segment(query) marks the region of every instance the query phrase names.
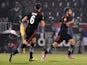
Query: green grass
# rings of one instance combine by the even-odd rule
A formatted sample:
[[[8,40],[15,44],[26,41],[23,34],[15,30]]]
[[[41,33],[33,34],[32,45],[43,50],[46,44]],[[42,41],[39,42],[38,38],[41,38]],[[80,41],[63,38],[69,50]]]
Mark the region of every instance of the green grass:
[[[30,62],[28,61],[29,59],[29,55],[27,54],[20,54],[13,56],[12,63],[10,63],[8,62],[9,54],[8,54],[2,53],[4,54],[0,54],[0,65],[87,65],[87,54],[76,54],[74,55],[75,59],[71,59],[73,60],[67,58],[66,55],[67,54],[51,54],[47,55],[47,57],[45,61],[44,62],[41,58],[41,54],[34,54],[34,57],[37,58],[37,61]]]

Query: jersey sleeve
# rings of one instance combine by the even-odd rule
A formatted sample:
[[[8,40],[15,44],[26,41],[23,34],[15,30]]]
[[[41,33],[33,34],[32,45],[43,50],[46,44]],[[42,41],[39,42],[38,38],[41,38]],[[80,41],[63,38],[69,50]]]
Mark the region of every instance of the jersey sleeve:
[[[31,13],[29,13],[26,15],[28,18],[29,20],[31,16]]]

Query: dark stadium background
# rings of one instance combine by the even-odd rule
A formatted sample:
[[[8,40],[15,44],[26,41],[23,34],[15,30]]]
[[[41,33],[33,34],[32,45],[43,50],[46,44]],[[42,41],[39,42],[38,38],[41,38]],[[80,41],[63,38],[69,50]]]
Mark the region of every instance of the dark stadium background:
[[[46,27],[45,27],[44,31],[39,28],[41,27],[38,27],[38,30],[36,35],[37,37],[37,42],[36,49],[37,47],[39,48],[43,48],[49,46],[53,41],[55,37],[53,37],[57,35],[55,34],[58,33],[60,25],[59,26],[59,21],[60,17],[64,14],[64,9],[67,7],[71,7],[73,10],[73,15],[75,18],[75,22],[76,22],[73,26],[71,31],[69,31],[71,35],[72,33],[76,40],[76,43],[75,50],[78,54],[80,52],[82,53],[87,51],[87,24],[87,0],[0,0],[0,52],[4,52],[4,48],[7,44],[8,45],[9,40],[7,36],[6,38],[6,35],[2,35],[2,31],[3,32],[6,30],[10,29],[14,30],[20,35],[19,31],[19,27],[21,20],[23,17],[24,16],[29,12],[33,11],[33,6],[37,3],[41,3],[42,5],[42,11],[44,14],[46,23]],[[21,38],[20,37],[15,39],[15,37],[10,40],[11,43],[16,43],[16,44],[20,43]],[[63,41],[63,44],[58,46],[60,50],[64,51],[63,50],[65,49],[61,48],[62,47],[67,48],[68,47],[65,43],[65,46]],[[42,42],[41,40],[39,45],[38,40],[39,38],[40,40],[40,37],[44,37],[45,39],[45,44],[42,39]],[[45,36],[41,36],[42,33]],[[17,8],[16,10],[14,9]],[[73,34],[72,32],[73,30]]]

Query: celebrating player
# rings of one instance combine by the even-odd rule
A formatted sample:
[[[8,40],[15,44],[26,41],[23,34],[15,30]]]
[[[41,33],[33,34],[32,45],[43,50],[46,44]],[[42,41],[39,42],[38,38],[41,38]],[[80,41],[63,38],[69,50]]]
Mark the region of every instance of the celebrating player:
[[[72,54],[73,49],[75,44],[75,41],[72,36],[68,34],[68,29],[74,22],[74,18],[72,16],[72,9],[71,8],[67,8],[66,7],[64,16],[60,19],[61,25],[60,31],[57,37],[56,38],[56,39],[51,46],[52,47],[49,47],[42,52],[42,58],[45,59],[46,55],[49,51],[50,50],[53,48],[56,48],[54,47],[58,46],[59,42],[60,43],[64,40],[65,40],[67,44],[69,41],[70,45],[68,51],[68,58],[73,59]]]

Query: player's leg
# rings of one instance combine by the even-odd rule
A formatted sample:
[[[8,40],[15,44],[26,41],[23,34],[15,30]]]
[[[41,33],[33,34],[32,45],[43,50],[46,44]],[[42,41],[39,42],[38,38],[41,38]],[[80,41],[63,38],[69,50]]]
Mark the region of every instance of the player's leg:
[[[42,52],[42,57],[45,61],[46,56],[49,52],[49,51],[58,46],[59,43],[63,41],[62,36],[60,38],[60,35],[58,35],[55,41],[54,43],[53,41],[53,44],[47,48],[43,50],[45,51]]]
[[[9,62],[13,61],[12,60],[13,55],[14,55],[20,52],[21,50],[21,48],[25,48],[26,47],[23,43],[23,47],[20,45],[11,53],[10,54]]]
[[[73,38],[69,40],[70,45],[68,51],[68,58],[69,58],[73,59],[72,55],[75,44],[75,40]]]
[[[44,61],[46,57],[46,56],[50,51],[51,50],[57,46],[59,44],[57,42],[53,42],[53,44],[47,48],[43,50],[45,51],[42,52],[42,57]]]
[[[33,58],[34,48],[34,47],[36,43],[36,38],[34,37],[33,39],[32,37],[31,44],[29,47],[30,56],[29,61],[34,61],[36,59]]]
[[[75,41],[72,37],[72,35],[71,37],[68,33],[66,36],[66,41],[68,41],[70,45],[68,51],[68,58],[73,58],[72,55],[73,50],[75,45]]]
[[[31,33],[27,34],[26,33],[26,37],[24,41],[23,40],[23,44],[19,44],[17,48],[11,53],[10,54],[9,62],[13,61],[12,60],[12,56],[15,55],[20,52],[22,48],[26,48],[29,42],[30,41],[26,41],[31,37],[29,36],[30,34]]]

